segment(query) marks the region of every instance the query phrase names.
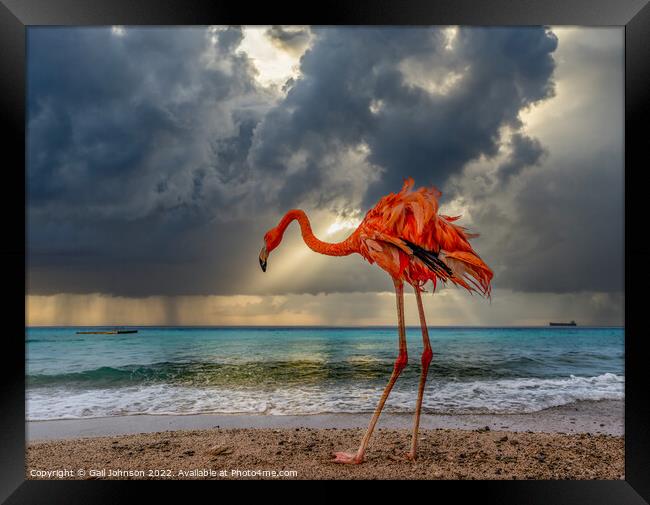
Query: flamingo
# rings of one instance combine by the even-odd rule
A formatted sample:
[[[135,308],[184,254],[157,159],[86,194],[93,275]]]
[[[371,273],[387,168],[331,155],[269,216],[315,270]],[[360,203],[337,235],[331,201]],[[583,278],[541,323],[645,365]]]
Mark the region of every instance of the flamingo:
[[[438,200],[442,194],[434,187],[413,189],[414,180],[407,177],[400,192],[386,195],[368,212],[355,231],[346,239],[338,243],[325,243],[314,236],[308,217],[302,210],[288,210],[277,226],[266,232],[259,260],[262,271],[266,271],[269,254],[279,245],[288,226],[294,220],[298,221],[304,242],[315,252],[331,256],[346,256],[354,253],[359,254],[371,264],[375,263],[390,275],[393,281],[396,295],[398,327],[398,354],[390,377],[356,453],[334,452],[332,462],[356,465],[363,462],[366,449],[384,405],[397,379],[408,362],[404,316],[404,281],[413,287],[418,308],[423,342],[422,365],[412,431],[410,450],[404,455],[407,460],[415,460],[416,456],[421,407],[429,366],[433,356],[421,296],[427,282],[432,281],[434,292],[438,282],[450,282],[467,290],[489,298],[493,273],[469,244],[469,239],[477,236],[454,222],[461,216],[452,217],[438,214]]]

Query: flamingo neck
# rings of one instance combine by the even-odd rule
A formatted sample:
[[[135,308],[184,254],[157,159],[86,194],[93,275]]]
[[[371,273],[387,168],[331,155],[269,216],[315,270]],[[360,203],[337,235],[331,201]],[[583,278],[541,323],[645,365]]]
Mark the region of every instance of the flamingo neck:
[[[341,242],[335,243],[324,242],[315,237],[311,228],[310,221],[304,211],[300,210],[291,210],[285,214],[277,227],[282,235],[291,222],[295,220],[299,223],[303,239],[306,245],[315,252],[331,256],[345,256],[357,252],[356,233],[352,233],[349,237]]]

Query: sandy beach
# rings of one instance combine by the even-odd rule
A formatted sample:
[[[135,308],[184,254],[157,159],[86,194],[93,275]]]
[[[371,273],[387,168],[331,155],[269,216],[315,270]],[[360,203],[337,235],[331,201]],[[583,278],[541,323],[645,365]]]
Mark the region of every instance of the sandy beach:
[[[420,438],[419,458],[415,463],[401,459],[409,444],[410,416],[385,416],[373,438],[364,465],[342,466],[330,462],[331,451],[355,450],[367,421],[367,416],[131,416],[125,418],[51,421],[28,424],[27,478],[102,479],[106,478],[165,479],[238,479],[261,478],[301,479],[624,479],[624,451],[622,401],[580,402],[532,414],[467,416],[424,416]],[[87,431],[79,431],[85,422]]]
[[[320,479],[624,479],[624,446],[622,437],[584,434],[574,435],[496,431],[440,430],[425,430],[421,433],[419,457],[416,462],[400,460],[401,454],[408,448],[409,434],[407,430],[379,429],[375,436],[363,465],[339,465],[330,462],[330,453],[335,450],[355,448],[362,434],[362,429],[335,429],[287,428],[281,429],[220,429],[166,432],[34,443],[29,446],[27,456],[27,478],[48,478],[48,471],[69,469],[76,473],[81,468],[85,474],[60,475],[63,479],[100,478],[176,479],[273,478],[269,475],[256,475],[259,471],[292,472],[275,478]]]

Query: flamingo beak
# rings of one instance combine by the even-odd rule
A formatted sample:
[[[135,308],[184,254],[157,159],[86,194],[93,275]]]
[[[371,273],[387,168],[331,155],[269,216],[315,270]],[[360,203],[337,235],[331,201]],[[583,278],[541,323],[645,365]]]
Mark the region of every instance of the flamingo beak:
[[[260,266],[263,272],[265,272],[267,267],[268,252],[266,246],[264,246],[261,251],[259,256],[259,260]]]

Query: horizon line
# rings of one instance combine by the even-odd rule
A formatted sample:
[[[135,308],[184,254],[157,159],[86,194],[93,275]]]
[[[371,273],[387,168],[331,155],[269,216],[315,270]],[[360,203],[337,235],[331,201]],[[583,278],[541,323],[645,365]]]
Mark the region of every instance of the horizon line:
[[[116,324],[88,325],[76,325],[25,325],[25,328],[100,328],[111,327],[134,328],[352,328],[356,329],[373,328],[396,328],[398,325],[216,325],[206,324],[172,325],[168,324],[152,325]],[[553,326],[540,324],[534,325],[479,325],[453,324],[451,325],[427,325],[428,328],[625,328],[624,324],[590,324],[571,326]],[[420,328],[420,325],[405,325],[406,328]]]

